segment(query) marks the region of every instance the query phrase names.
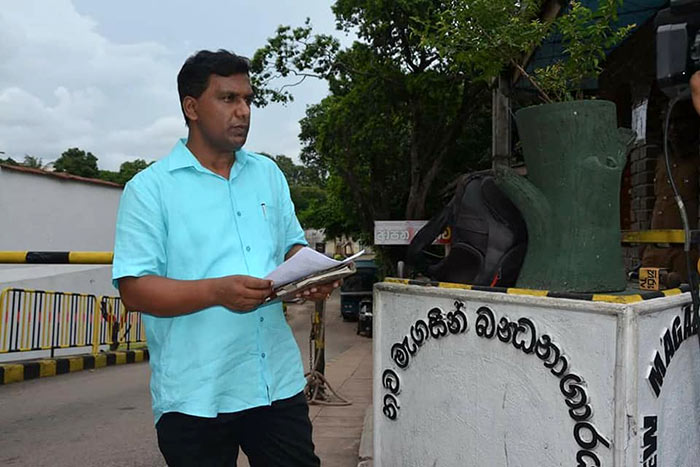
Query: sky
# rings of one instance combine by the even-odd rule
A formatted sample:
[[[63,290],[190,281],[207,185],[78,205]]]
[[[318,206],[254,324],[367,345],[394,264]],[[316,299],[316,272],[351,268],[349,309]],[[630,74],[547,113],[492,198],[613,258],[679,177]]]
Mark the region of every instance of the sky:
[[[187,135],[179,104],[175,77],[186,58],[198,50],[224,48],[249,57],[273,35],[280,24],[299,26],[310,16],[315,32],[334,34],[347,44],[351,40],[335,30],[335,20],[330,7],[333,2],[320,0],[106,0],[24,0],[3,2],[0,11],[0,151],[20,162],[27,155],[42,158],[44,163],[54,160],[69,147],[78,147],[96,155],[100,169],[117,170],[122,162],[139,158],[150,161],[166,156],[177,140]],[[325,82],[311,79],[293,89],[295,101],[287,106],[275,104],[253,109],[251,128],[245,148],[252,151],[288,155],[297,161],[300,149],[298,121],[304,116],[306,107],[320,101],[328,92]]]

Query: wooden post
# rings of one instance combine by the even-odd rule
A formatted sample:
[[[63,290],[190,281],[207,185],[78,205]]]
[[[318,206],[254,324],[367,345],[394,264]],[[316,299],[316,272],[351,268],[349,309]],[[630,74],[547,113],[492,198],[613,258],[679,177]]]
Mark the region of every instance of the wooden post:
[[[510,107],[510,84],[507,78],[500,76],[498,79],[498,86],[493,90],[492,107],[492,163],[493,167],[509,167],[511,154],[511,130]]]
[[[314,367],[313,369],[324,375],[325,373],[325,308],[326,300],[315,301],[314,319],[313,324],[315,328],[314,333]]]

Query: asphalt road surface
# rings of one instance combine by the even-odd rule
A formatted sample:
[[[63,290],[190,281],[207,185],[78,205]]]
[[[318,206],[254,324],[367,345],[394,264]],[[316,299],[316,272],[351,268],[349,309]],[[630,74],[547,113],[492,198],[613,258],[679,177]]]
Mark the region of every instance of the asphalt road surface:
[[[157,447],[150,404],[148,384],[150,373],[148,364],[136,363],[86,371],[0,386],[0,466],[55,467],[103,466],[108,467],[160,467],[165,465]],[[331,360],[363,338],[356,335],[356,323],[343,322],[340,317],[337,291],[328,303],[326,310],[326,362]],[[313,303],[289,306],[288,319],[301,349],[305,367],[308,367],[309,335]],[[244,458],[238,464],[247,465]]]

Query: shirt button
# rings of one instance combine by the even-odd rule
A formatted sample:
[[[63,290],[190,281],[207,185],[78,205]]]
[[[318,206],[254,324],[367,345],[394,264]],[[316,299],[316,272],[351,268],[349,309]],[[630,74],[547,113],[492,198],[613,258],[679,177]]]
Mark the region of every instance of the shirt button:
[[[250,246],[247,246],[246,249],[246,251],[250,252],[251,249]]]
[[[260,322],[264,322],[264,317],[260,317]]]
[[[240,211],[237,211],[237,215],[240,217],[242,215]]]
[[[261,355],[262,358],[265,358],[266,356],[265,352],[264,354],[263,352]]]

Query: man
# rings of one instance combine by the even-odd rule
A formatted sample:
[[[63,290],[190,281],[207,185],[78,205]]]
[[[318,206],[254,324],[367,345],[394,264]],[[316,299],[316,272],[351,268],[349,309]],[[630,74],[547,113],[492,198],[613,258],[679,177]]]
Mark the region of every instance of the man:
[[[264,304],[272,293],[272,282],[261,278],[306,244],[282,173],[271,159],[242,150],[249,128],[252,96],[247,59],[223,50],[198,52],[186,61],[178,76],[178,90],[189,137],[177,143],[170,154],[135,176],[124,189],[117,218],[113,278],[127,309],[143,311],[150,356],[152,402],[160,449],[169,466],[235,466],[240,445],[253,466],[319,466],[312,442],[308,408],[303,392],[305,383],[299,349],[284,318],[281,303]],[[304,292],[302,297],[321,301],[338,283],[320,286]]]

